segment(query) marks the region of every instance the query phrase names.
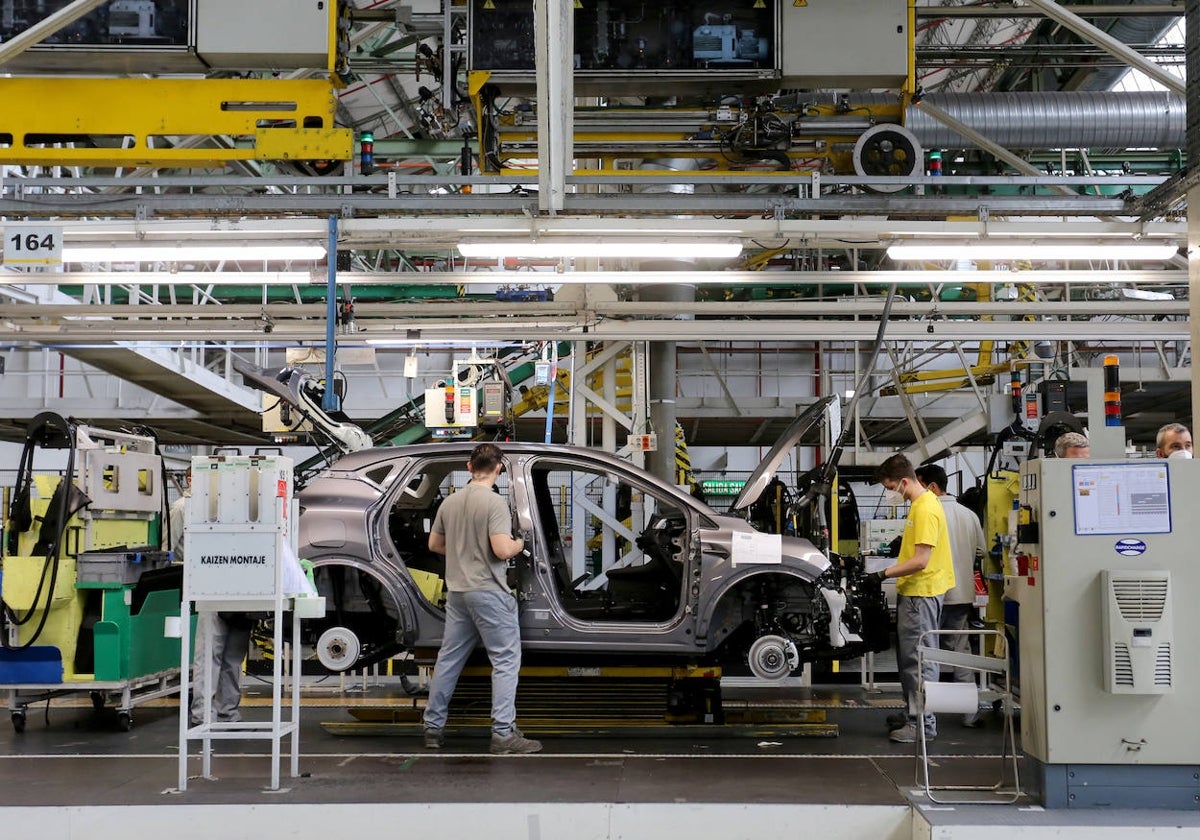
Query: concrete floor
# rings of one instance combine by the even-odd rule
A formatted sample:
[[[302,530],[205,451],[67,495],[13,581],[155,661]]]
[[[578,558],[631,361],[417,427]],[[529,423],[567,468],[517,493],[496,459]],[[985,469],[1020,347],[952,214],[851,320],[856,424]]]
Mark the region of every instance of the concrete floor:
[[[900,706],[895,693],[868,693],[857,686],[822,689],[788,688],[771,693],[825,709],[839,736],[818,738],[689,728],[683,737],[583,737],[525,730],[543,739],[545,750],[536,756],[488,756],[486,732],[450,730],[444,751],[425,751],[416,727],[400,727],[401,735],[332,736],[321,723],[352,721],[348,706],[412,703],[387,684],[367,687],[316,685],[307,689],[300,735],[300,778],[289,778],[286,741],[280,790],[270,791],[269,746],[261,741],[225,741],[216,743],[212,778],[199,778],[200,761],[190,759],[188,791],[178,793],[178,715],[169,699],[137,707],[132,731],[119,732],[112,708],[94,712],[87,699],[63,699],[30,708],[24,734],[0,727],[0,825],[39,827],[38,836],[99,838],[129,836],[131,819],[144,831],[164,827],[177,840],[223,833],[238,836],[328,837],[330,832],[398,831],[392,820],[442,826],[447,837],[481,833],[490,837],[665,837],[687,829],[692,837],[795,837],[797,819],[825,838],[894,838],[971,836],[975,840],[1009,822],[1005,840],[1016,835],[1065,837],[1073,827],[1095,834],[1120,827],[1128,838],[1149,830],[1187,838],[1200,838],[1200,815],[1193,812],[1106,812],[1100,822],[1085,812],[1044,812],[1028,799],[1009,806],[934,806],[914,791],[914,747],[888,742],[884,717]],[[1001,731],[997,720],[982,729],[967,729],[947,715],[932,746],[937,777],[961,783],[990,779],[998,767]],[[247,718],[268,720],[267,686],[252,679],[247,682]],[[117,805],[127,819],[111,815]]]

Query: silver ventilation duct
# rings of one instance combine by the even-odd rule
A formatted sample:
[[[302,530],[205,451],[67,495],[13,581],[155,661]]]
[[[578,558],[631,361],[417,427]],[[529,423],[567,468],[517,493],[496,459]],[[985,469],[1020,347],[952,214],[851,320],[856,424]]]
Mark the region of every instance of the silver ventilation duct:
[[[996,93],[930,94],[926,100],[1000,145],[1012,149],[1091,148],[1141,148],[1174,149],[1185,148],[1185,99],[1167,92],[1056,92],[1034,93]],[[972,144],[956,132],[938,122],[916,107],[909,107],[904,123],[925,148],[972,148]],[[896,101],[894,96],[878,94],[853,94],[855,104],[885,104]]]

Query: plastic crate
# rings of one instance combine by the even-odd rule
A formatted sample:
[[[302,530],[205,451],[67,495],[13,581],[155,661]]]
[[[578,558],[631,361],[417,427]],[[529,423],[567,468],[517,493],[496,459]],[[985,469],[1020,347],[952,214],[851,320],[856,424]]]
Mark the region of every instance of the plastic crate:
[[[122,551],[102,551],[82,552],[76,556],[77,585],[81,588],[93,588],[106,586],[122,586],[136,584],[143,573],[152,570],[162,568],[170,564],[171,558],[170,552],[150,549],[134,549]]]
[[[58,647],[51,646],[32,646],[28,648],[16,649],[8,649],[0,648],[0,685],[10,685],[26,683],[43,684],[62,683],[64,676],[64,669],[62,655]]]

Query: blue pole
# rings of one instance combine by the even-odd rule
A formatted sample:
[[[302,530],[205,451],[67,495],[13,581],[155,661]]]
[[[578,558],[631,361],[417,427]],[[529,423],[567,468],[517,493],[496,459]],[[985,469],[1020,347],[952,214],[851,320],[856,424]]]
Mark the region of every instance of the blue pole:
[[[548,386],[548,392],[544,441],[548,444],[552,442],[552,425],[554,413],[556,384],[557,382],[557,363],[558,357],[557,348],[557,344],[553,344],[552,358],[550,360],[550,380]]]
[[[336,274],[337,270],[337,235],[338,227],[337,216],[329,215],[328,240],[327,315],[326,343],[325,352],[325,388],[322,400],[322,410],[335,411],[340,409],[340,402],[334,390],[334,365],[336,352],[337,302]]]
[[[552,442],[552,424],[554,412],[555,397],[556,372],[552,366],[551,371],[551,379],[549,383],[546,413],[545,435],[544,442],[548,444]]]

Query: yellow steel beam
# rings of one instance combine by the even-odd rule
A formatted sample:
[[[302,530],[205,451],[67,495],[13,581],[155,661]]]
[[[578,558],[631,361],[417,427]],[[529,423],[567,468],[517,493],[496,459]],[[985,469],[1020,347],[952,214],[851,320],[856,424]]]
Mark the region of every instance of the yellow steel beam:
[[[488,154],[490,133],[495,128],[484,128],[490,124],[485,122],[486,117],[481,94],[482,88],[488,81],[491,75],[490,71],[469,71],[468,76],[468,95],[473,107],[476,124],[480,129],[477,133],[477,146],[476,155],[479,171],[483,173],[489,172],[491,164]]]
[[[353,131],[333,126],[337,99],[332,83],[326,79],[53,78],[0,78],[0,96],[6,104],[0,123],[0,135],[11,135],[9,147],[2,152],[5,162],[17,164],[112,166],[210,166],[215,162],[237,160],[351,160],[353,156]],[[209,138],[232,136],[242,141],[237,148],[204,148]]]

